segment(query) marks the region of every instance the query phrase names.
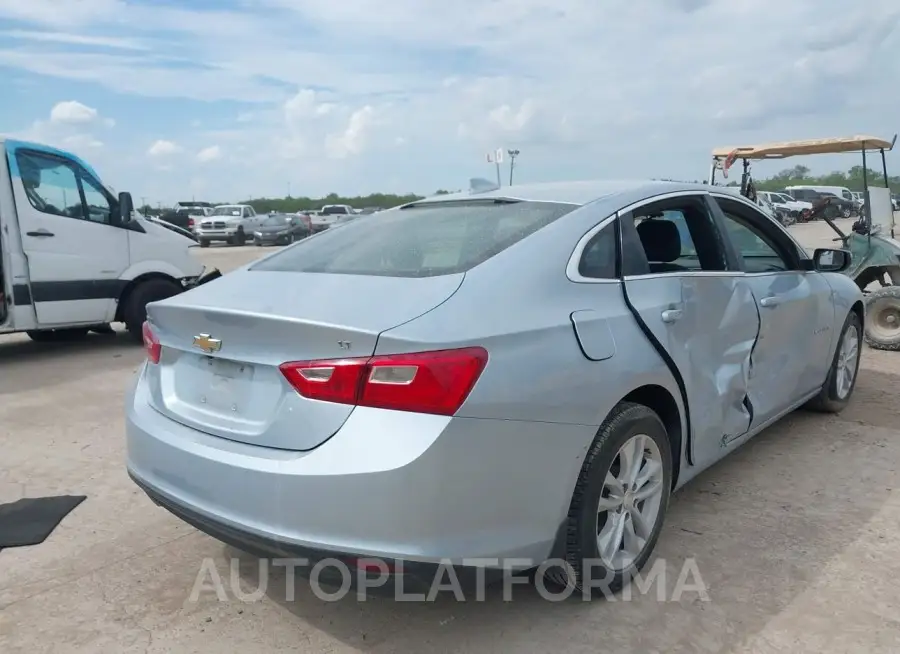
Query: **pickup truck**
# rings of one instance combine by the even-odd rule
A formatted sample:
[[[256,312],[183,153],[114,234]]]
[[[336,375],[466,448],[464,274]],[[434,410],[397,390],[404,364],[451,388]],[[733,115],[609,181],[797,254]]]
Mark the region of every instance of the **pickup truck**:
[[[325,205],[316,213],[311,216],[311,225],[314,233],[326,230],[340,217],[355,214],[354,209],[348,205]]]
[[[142,342],[147,303],[165,299],[208,280],[219,272],[203,275],[204,268],[190,251],[197,244],[174,227],[149,220],[135,212],[130,193],[115,193],[87,163],[73,154],[41,144],[0,138],[0,265],[0,334],[23,332],[37,342],[68,340],[84,337],[91,331],[109,333],[113,322],[123,322],[135,341]]]
[[[205,248],[215,241],[225,242],[231,245],[243,245],[253,237],[253,233],[259,228],[265,217],[257,214],[252,206],[244,204],[236,204],[234,205],[219,205],[213,209],[210,215],[200,220],[199,224],[195,224],[195,233],[201,247]]]

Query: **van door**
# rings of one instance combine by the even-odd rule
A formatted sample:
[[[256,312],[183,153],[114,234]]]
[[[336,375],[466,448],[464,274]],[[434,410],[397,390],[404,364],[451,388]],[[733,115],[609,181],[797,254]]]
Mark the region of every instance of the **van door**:
[[[114,316],[117,301],[124,284],[120,279],[129,264],[127,231],[112,224],[117,210],[117,202],[92,174],[76,160],[56,151],[8,145],[7,153],[23,248],[28,264],[30,302],[34,304],[38,327],[110,322]]]

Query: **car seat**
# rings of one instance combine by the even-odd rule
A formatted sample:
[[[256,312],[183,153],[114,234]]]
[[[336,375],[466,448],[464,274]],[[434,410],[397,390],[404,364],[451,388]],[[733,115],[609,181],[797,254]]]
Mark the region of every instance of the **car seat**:
[[[681,237],[677,225],[669,220],[646,219],[638,224],[637,231],[646,256],[648,260],[651,273],[685,271],[684,267],[674,263],[681,255]]]

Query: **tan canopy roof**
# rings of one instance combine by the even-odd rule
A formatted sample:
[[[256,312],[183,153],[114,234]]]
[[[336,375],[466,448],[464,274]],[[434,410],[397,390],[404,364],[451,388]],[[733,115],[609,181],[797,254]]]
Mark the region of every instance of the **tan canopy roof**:
[[[849,137],[806,140],[726,148],[717,148],[713,150],[713,158],[723,159],[729,156],[732,152],[736,152],[736,158],[743,159],[778,159],[792,156],[849,152],[858,152],[862,150],[890,150],[893,146],[894,141],[889,141],[872,136],[858,135]]]

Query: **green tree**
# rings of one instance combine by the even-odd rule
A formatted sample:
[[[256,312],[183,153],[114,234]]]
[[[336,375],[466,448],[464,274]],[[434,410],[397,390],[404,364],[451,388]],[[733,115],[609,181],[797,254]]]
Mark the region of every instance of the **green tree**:
[[[816,176],[810,174],[809,168],[799,165],[789,169],[783,170],[769,178],[754,180],[758,190],[777,191],[787,186],[800,185],[825,186],[840,186],[845,187],[852,191],[864,191],[863,174],[863,167],[859,165],[852,167],[847,172],[836,171],[823,175]],[[866,175],[870,187],[885,187],[883,173],[867,168]],[[890,189],[900,190],[900,176],[889,176]]]

